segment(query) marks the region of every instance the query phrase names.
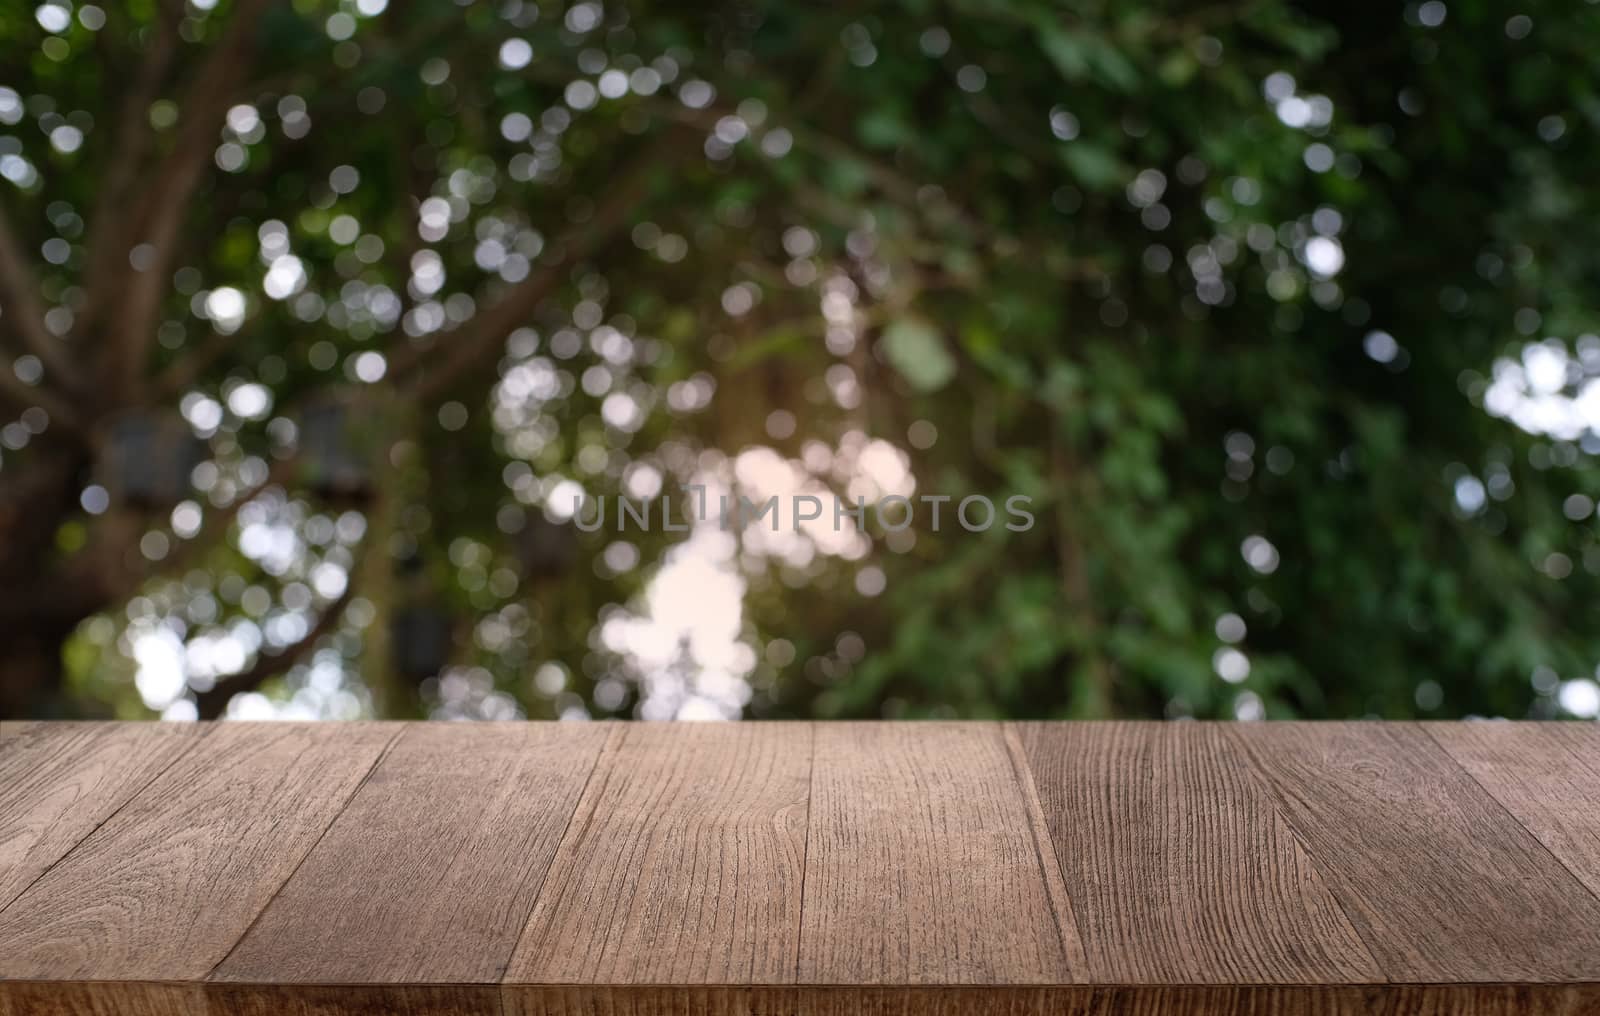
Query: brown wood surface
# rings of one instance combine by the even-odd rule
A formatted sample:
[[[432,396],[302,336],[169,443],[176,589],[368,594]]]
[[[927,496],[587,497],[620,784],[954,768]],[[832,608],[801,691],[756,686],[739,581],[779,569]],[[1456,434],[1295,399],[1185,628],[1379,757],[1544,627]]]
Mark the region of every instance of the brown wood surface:
[[[117,981],[0,981],[0,1016],[192,1016],[211,1012],[203,985],[197,982],[160,983]]]
[[[1303,848],[1242,767],[1221,727],[1210,724],[1121,723],[1088,725],[1024,724],[1016,731],[1037,786],[1069,898],[1075,902],[1092,980],[1113,983],[1329,983],[1381,981],[1379,968],[1323,882]]]
[[[1278,807],[1310,853],[1339,902],[1390,980],[1411,982],[1534,981],[1600,981],[1600,902],[1423,730],[1411,724],[1329,723],[1228,729],[1261,780],[1273,790]]]
[[[0,890],[0,997],[0,1016],[280,1016],[520,1014],[880,1016],[922,1014],[1354,1014],[1600,1015],[1600,726],[1573,724],[1162,724],[326,725],[18,725],[0,726]]]
[[[1469,724],[1426,724],[1429,734],[1595,896],[1600,897],[1600,763],[1600,724],[1479,723]]]
[[[316,983],[498,983],[608,733],[600,725],[420,724],[406,730],[296,872],[211,978],[222,981]],[[381,938],[365,932],[385,928]]]
[[[304,724],[222,725],[207,731],[199,745],[141,791],[0,913],[0,978],[173,982],[203,978],[227,953],[316,842],[399,729],[388,725],[354,725],[339,731]]]
[[[1045,876],[1046,865],[1000,724],[871,724],[819,726],[815,743],[799,970],[802,984],[1002,984],[1084,980],[1080,946],[1070,912],[1056,912]]]
[[[10,725],[0,735],[0,910],[4,909],[49,868],[201,739],[202,730],[194,725],[166,724],[110,725],[65,723],[32,725],[25,731],[21,724]]]
[[[759,984],[793,982],[797,961],[812,734],[810,725],[640,725],[621,728],[595,771],[505,978],[508,982],[545,983]]]
[[[1426,985],[1066,986],[944,986],[887,987],[855,986],[652,988],[579,987],[507,988],[504,1003],[505,1016],[1011,1016],[1364,1016],[1593,1016],[1597,1009],[1592,989],[1565,985]]]
[[[217,1016],[977,1016],[1408,1016],[1593,1016],[1596,1010],[1592,988],[1578,985],[1497,985],[999,986],[601,986],[447,986],[164,984],[118,985],[89,982],[0,982],[0,1016],[173,1016],[178,1013]]]

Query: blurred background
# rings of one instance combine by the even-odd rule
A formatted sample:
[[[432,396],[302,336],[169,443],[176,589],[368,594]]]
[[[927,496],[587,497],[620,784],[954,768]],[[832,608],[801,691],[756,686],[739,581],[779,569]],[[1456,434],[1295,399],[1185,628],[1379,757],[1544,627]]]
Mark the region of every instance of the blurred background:
[[[0,12],[0,716],[549,718],[926,717],[1595,717],[1600,711],[1600,459],[1600,8],[1592,2],[1430,0],[1420,3],[892,0],[880,3],[388,0],[27,0]],[[732,495],[1030,497],[1037,524],[1025,532],[952,526],[766,528],[580,531],[569,517],[576,498],[675,497],[689,484]]]

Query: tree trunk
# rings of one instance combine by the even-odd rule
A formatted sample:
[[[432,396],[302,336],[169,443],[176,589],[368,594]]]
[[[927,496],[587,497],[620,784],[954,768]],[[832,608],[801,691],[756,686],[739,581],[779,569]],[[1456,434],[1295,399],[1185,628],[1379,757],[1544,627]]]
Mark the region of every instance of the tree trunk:
[[[73,629],[51,625],[32,628],[16,626],[0,636],[0,719],[53,719],[68,718],[70,711],[63,687],[64,669],[62,655],[63,645]]]
[[[82,445],[60,438],[29,447],[35,460],[20,471],[8,461],[0,507],[0,719],[57,718],[70,715],[63,689],[62,647],[79,621],[94,610],[92,583],[59,584],[53,569],[57,530],[74,511],[90,456]]]

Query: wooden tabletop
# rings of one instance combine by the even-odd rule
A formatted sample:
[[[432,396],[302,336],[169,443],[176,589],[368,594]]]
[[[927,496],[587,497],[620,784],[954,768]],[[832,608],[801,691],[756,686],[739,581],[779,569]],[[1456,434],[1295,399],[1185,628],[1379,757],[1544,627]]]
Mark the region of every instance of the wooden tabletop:
[[[0,1015],[203,1013],[775,1013],[1591,1013],[1600,1011],[1600,727],[1589,724],[551,724],[36,724],[0,723]]]

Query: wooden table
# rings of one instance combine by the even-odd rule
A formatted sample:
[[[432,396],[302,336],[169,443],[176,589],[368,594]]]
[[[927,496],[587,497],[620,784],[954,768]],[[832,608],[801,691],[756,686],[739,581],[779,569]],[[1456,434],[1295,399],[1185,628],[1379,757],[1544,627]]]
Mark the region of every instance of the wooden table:
[[[1600,727],[1587,724],[637,724],[68,725],[0,723],[0,1014],[12,1014],[689,1013],[1600,1013]]]

